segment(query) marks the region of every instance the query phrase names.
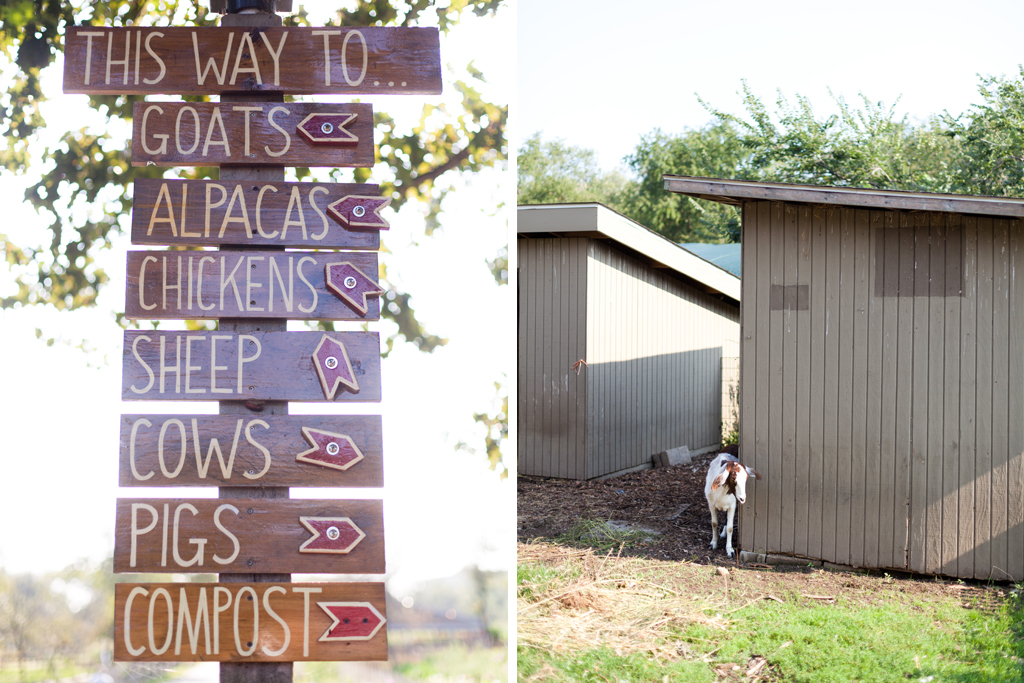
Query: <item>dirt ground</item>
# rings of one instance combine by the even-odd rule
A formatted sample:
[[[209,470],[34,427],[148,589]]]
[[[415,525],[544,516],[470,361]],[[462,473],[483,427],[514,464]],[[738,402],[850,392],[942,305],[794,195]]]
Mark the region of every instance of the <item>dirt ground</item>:
[[[715,552],[710,549],[710,515],[703,492],[707,467],[714,454],[695,457],[692,464],[637,472],[603,480],[585,482],[517,476],[519,558],[528,561],[532,555],[548,556],[552,553],[551,540],[564,547],[584,548],[588,544],[577,541],[556,542],[582,520],[618,520],[660,532],[643,542],[621,548],[621,556],[726,567],[734,572],[772,575],[773,590],[784,590],[791,582],[794,590],[808,592],[807,578],[813,574],[814,594],[835,595],[840,592],[847,598],[872,602],[871,596],[883,583],[887,591],[921,596],[956,593],[975,604],[1000,599],[1009,587],[978,582],[961,582],[900,573],[828,571],[801,566],[768,566],[739,562],[737,552],[732,560],[726,557],[723,541]],[[714,581],[714,572],[709,572],[708,581]]]

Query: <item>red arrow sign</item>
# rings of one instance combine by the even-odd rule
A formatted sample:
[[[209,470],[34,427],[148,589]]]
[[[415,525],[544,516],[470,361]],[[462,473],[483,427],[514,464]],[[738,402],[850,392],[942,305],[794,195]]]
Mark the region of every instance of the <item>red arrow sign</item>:
[[[297,132],[313,145],[351,146],[358,144],[358,137],[344,127],[353,124],[358,116],[354,113],[337,113],[312,113],[296,125]]]
[[[367,535],[347,517],[310,517],[300,516],[300,522],[314,535],[302,544],[299,549],[299,553],[330,553],[347,554]]]
[[[337,295],[342,300],[363,315],[367,314],[369,308],[368,297],[379,295],[385,291],[376,282],[350,262],[334,262],[325,265],[325,281],[327,288]]]
[[[298,454],[295,460],[344,471],[365,457],[350,436],[314,429],[302,426],[302,434],[313,447]]]
[[[385,230],[390,228],[389,224],[380,215],[380,211],[391,204],[391,197],[348,195],[328,205],[327,212],[331,217],[345,227],[352,229],[368,229]]]
[[[333,400],[340,385],[344,385],[354,392],[359,392],[359,386],[346,349],[344,344],[325,334],[316,348],[312,356],[313,362],[320,380],[325,397],[329,400]]]
[[[368,602],[317,602],[318,606],[322,609],[332,618],[333,622],[317,642],[345,640],[370,640],[384,624],[386,620],[374,606]]]

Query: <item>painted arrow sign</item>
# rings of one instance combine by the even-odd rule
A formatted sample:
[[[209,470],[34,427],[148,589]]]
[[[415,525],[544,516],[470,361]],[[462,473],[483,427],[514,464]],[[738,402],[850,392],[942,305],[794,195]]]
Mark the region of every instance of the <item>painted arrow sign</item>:
[[[270,400],[372,402],[381,401],[380,357],[379,333],[374,332],[269,332],[167,331],[131,330],[125,332],[122,368],[122,400],[218,400],[261,401]],[[318,366],[313,358],[318,348],[323,352]],[[329,381],[334,390],[325,389]]]
[[[353,259],[348,261],[328,263],[325,267],[325,279],[326,287],[361,315],[367,316],[372,304],[379,303],[377,297],[385,291],[375,280],[361,270]],[[379,306],[375,307],[379,312]]]
[[[347,128],[353,125],[358,115],[354,113],[330,112],[312,113],[301,121],[296,127],[297,132],[313,145],[342,146],[352,146],[358,143],[358,137]]]
[[[349,517],[314,517],[302,516],[300,521],[313,535],[299,547],[299,553],[318,553],[347,554],[365,538],[365,534]]]
[[[125,317],[138,320],[165,319],[275,318],[315,320],[374,320],[380,318],[380,301],[376,295],[384,291],[368,273],[377,275],[377,253],[349,253],[343,263],[336,262],[338,253],[248,251],[128,251]]]
[[[114,558],[114,573],[140,572],[299,573],[385,573],[382,501],[376,500],[231,499],[160,499],[119,499],[117,503]]]
[[[359,386],[345,344],[334,337],[325,334],[312,355],[313,362],[320,380],[324,395],[327,400],[333,400],[340,386],[344,386],[355,392],[359,392]]]
[[[385,230],[390,228],[389,224],[380,215],[380,211],[391,204],[391,199],[386,197],[362,195],[352,195],[343,197],[327,206],[327,213],[337,222],[350,229],[357,230]]]
[[[342,641],[353,641],[368,640],[374,637],[386,621],[383,615],[369,602],[323,602],[317,601],[317,605],[332,618],[333,622],[320,638],[319,642]]]
[[[374,165],[373,117],[371,104],[326,104],[244,102],[222,103],[136,102],[133,107],[132,166],[195,166],[244,165],[366,167]],[[316,114],[354,115],[344,129],[356,140],[352,144],[336,145],[312,144],[298,129],[301,123]]]
[[[303,426],[302,433],[312,447],[296,455],[296,461],[312,464],[336,470],[344,471],[364,460],[364,455],[351,436],[344,434],[321,430]]]
[[[269,415],[254,413],[247,416],[171,414],[122,415],[120,421],[120,452],[119,485],[126,486],[328,487],[383,487],[382,421],[380,415]]]
[[[115,661],[210,661],[233,662],[345,661],[387,660],[387,631],[384,583],[356,582],[294,583],[227,582],[223,583],[119,583],[115,585],[114,654]]]
[[[118,28],[90,27],[68,27],[65,38],[64,92],[94,94],[218,94],[226,92],[243,92],[311,94],[440,94],[442,90],[438,28],[372,27],[267,27],[256,30],[239,27],[147,27]]]
[[[132,243],[138,245],[182,245],[213,246],[226,244],[239,245],[310,248],[379,249],[380,237],[375,228],[387,229],[388,225],[376,212],[390,204],[390,198],[379,197],[379,186],[371,184],[216,180],[139,179],[135,181],[132,214]],[[364,206],[361,218],[351,214],[357,204]],[[368,221],[375,225],[362,225],[359,220]]]

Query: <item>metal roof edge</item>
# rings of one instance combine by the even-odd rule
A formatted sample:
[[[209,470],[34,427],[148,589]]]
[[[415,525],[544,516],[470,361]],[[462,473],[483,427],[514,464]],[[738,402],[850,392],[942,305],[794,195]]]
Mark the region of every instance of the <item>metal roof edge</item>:
[[[730,203],[747,200],[788,201],[817,204],[826,204],[878,208],[1024,217],[1024,199],[1001,197],[928,193],[862,188],[849,188],[733,180],[671,175],[662,175],[665,190],[715,201],[734,200]]]
[[[597,232],[653,260],[709,287],[739,303],[741,290],[740,279],[717,265],[705,260],[639,223],[600,203],[581,203],[519,206],[516,211],[524,211],[582,209],[575,218],[581,222],[576,225],[554,221],[552,216],[531,225],[529,220],[522,230],[517,219],[517,234],[544,232],[570,233],[575,232]],[[593,224],[590,216],[588,210],[592,210]]]

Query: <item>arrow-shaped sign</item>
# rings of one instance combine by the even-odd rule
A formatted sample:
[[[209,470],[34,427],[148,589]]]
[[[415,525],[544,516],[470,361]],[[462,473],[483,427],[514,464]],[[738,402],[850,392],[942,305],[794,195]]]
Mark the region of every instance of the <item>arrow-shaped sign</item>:
[[[325,334],[316,348],[312,356],[313,362],[319,377],[325,397],[329,400],[333,400],[340,385],[344,385],[354,392],[358,392],[359,388],[357,380],[344,344]]]
[[[345,128],[356,120],[358,114],[352,113],[312,113],[296,125],[297,132],[303,136],[308,142],[314,145],[349,146],[358,144],[358,137]]]
[[[380,211],[391,204],[391,197],[348,195],[326,206],[327,213],[340,224],[351,229],[387,230],[391,226],[380,215]]]
[[[367,535],[347,517],[310,517],[300,516],[300,521],[313,535],[299,547],[299,553],[330,553],[347,554]]]
[[[334,262],[325,265],[325,282],[328,289],[334,293],[346,303],[363,315],[367,314],[369,307],[368,297],[377,296],[384,292],[383,288],[375,281],[350,262]]]
[[[333,622],[317,642],[347,640],[370,640],[384,624],[386,620],[370,602],[317,602],[318,606],[322,609],[332,618]]]
[[[302,434],[313,447],[298,454],[296,460],[339,470],[346,470],[365,457],[350,436],[314,429],[302,426]]]

